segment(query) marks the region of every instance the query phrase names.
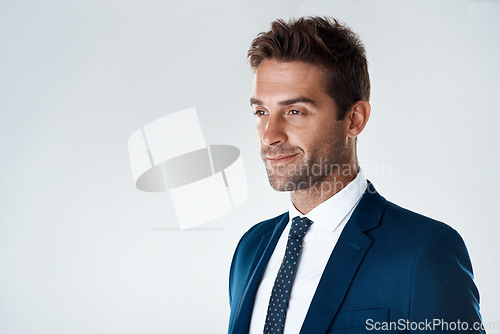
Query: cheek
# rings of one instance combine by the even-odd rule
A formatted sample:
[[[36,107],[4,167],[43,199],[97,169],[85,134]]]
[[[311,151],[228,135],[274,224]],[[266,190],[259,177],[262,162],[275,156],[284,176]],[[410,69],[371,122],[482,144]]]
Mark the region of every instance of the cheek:
[[[264,127],[257,121],[256,128],[256,135],[258,140],[260,140],[262,137],[264,131]]]
[[[265,132],[265,125],[261,122],[257,121],[256,126],[256,137],[257,141],[261,147],[263,145],[262,138]]]
[[[308,137],[303,137],[305,138],[303,142],[304,148],[309,151],[311,155],[317,154],[324,155],[336,150],[343,145],[342,127],[330,127],[329,129],[325,129],[325,127],[316,129],[315,131],[308,131]]]

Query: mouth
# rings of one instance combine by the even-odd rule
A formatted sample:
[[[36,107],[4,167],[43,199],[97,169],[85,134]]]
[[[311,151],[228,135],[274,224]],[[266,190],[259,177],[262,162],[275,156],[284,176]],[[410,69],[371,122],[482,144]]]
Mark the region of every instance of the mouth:
[[[268,160],[269,165],[273,166],[287,163],[289,162],[299,155],[299,153],[292,155],[283,155],[271,157],[266,157],[267,162]]]

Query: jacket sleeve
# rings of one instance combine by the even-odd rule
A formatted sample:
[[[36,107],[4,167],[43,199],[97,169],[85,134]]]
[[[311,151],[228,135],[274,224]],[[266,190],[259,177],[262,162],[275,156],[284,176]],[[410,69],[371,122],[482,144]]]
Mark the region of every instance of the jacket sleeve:
[[[232,309],[234,302],[239,299],[243,291],[244,285],[250,274],[250,268],[255,256],[255,252],[261,240],[261,235],[257,232],[262,223],[255,225],[242,236],[238,244],[234,253],[230,268],[229,277],[229,302]]]
[[[239,259],[239,252],[240,246],[245,236],[243,236],[238,243],[238,244],[233,255],[233,256],[230,268],[229,277],[229,302],[231,307],[233,300],[233,290],[235,290],[235,286],[238,282],[238,268],[237,270]]]
[[[481,328],[481,317],[479,311],[479,293],[474,283],[472,267],[466,247],[460,235],[453,229],[449,227],[443,227],[428,238],[421,248],[413,265],[409,324],[410,333],[465,333],[469,334],[486,333]]]

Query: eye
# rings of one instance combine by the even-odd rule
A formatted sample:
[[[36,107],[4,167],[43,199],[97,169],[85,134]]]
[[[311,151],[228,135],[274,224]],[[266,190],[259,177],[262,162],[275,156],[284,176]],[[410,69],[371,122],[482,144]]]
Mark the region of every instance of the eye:
[[[296,110],[290,110],[289,113],[293,115],[302,115],[303,113],[303,112]]]
[[[266,112],[263,110],[255,110],[254,114],[257,116],[262,116],[266,115]]]

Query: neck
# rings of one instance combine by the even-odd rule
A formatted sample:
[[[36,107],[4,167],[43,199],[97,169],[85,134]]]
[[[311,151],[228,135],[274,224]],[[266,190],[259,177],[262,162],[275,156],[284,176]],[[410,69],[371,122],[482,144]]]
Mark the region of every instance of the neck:
[[[337,193],[347,186],[352,180],[354,180],[359,171],[359,167],[357,163],[356,163],[340,169],[328,176],[323,180],[313,185],[312,187],[291,192],[291,199],[293,204],[298,211],[305,215],[311,211],[311,210]]]

